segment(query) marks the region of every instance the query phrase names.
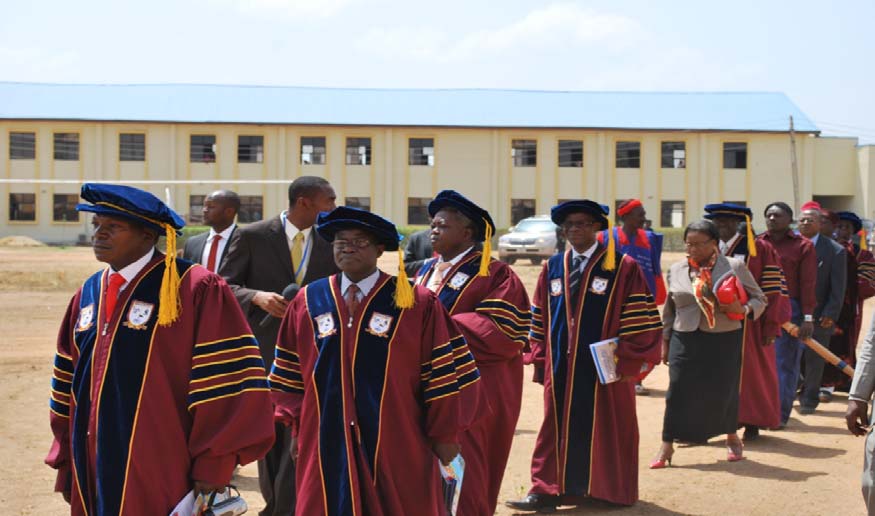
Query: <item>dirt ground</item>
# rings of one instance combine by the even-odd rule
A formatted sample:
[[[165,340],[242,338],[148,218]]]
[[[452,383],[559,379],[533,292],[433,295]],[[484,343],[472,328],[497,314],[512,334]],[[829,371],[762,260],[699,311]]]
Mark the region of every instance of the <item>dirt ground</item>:
[[[864,440],[849,435],[844,424],[845,398],[840,396],[810,416],[793,415],[787,430],[763,433],[760,439],[746,446],[744,462],[727,463],[723,439],[713,439],[708,445],[677,448],[672,468],[652,471],[646,467],[659,445],[668,368],[661,366],[645,381],[652,395],[638,398],[638,416],[641,435],[639,469],[640,502],[635,507],[621,508],[594,501],[584,507],[561,509],[559,514],[593,514],[597,513],[665,515],[674,514],[806,514],[865,514],[859,488]],[[0,515],[57,515],[68,510],[59,494],[52,493],[55,473],[42,463],[51,441],[48,423],[48,390],[56,333],[68,301],[80,282],[89,274],[101,267],[87,248],[42,248],[0,249],[0,367],[0,456],[7,457],[0,466]],[[523,496],[529,487],[529,462],[542,417],[541,386],[526,381],[523,402],[523,409],[501,492],[497,514],[508,515],[515,513],[502,505],[504,500]],[[250,506],[250,514],[255,514],[263,504],[257,489],[257,474],[254,464],[241,468],[236,482]],[[540,268],[522,263],[514,266],[531,292]],[[394,253],[380,264],[384,270],[395,273]],[[664,256],[666,267],[675,256]],[[867,322],[872,308],[867,304]]]

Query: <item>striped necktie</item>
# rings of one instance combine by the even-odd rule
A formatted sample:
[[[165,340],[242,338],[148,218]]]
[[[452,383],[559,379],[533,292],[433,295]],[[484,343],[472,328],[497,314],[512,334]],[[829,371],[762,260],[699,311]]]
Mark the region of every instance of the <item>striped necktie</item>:
[[[580,288],[580,284],[582,276],[582,265],[587,258],[583,255],[576,255],[572,261],[572,270],[569,276],[569,299],[575,304]]]

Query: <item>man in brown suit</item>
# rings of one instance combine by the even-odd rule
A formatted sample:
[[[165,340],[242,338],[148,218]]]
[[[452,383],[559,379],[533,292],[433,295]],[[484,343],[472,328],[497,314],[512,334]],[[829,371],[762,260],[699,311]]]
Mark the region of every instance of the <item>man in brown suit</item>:
[[[228,255],[222,263],[219,272],[229,284],[244,312],[258,342],[265,365],[270,369],[274,356],[274,348],[280,321],[289,302],[301,287],[315,280],[339,272],[334,262],[332,246],[318,235],[312,228],[318,213],[335,209],[335,193],[329,182],[323,178],[312,176],[302,176],[293,181],[289,187],[289,209],[275,217],[240,228],[231,240]],[[290,458],[290,433],[283,425],[276,425],[277,436],[274,447],[263,460],[258,462],[260,488],[267,504],[261,516],[289,516],[295,513],[295,467]]]

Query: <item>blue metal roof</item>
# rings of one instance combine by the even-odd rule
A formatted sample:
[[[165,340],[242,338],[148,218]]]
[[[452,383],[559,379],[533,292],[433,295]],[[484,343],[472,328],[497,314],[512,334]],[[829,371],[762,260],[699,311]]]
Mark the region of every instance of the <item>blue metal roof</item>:
[[[356,89],[297,87],[169,84],[139,85],[101,85],[0,82],[0,119],[92,120],[158,122],[448,127],[580,128],[754,131],[787,131],[789,115],[793,117],[798,132],[820,132],[813,122],[781,92],[611,92],[462,89]]]

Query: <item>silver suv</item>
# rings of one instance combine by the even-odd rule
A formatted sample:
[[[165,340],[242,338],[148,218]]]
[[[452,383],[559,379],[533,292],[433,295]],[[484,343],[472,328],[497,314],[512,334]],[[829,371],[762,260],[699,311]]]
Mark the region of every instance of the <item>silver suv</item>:
[[[499,259],[509,264],[513,264],[517,258],[529,258],[534,265],[539,265],[543,260],[555,254],[557,243],[556,226],[546,214],[523,219],[517,225],[510,228],[508,233],[500,237],[498,243]]]

